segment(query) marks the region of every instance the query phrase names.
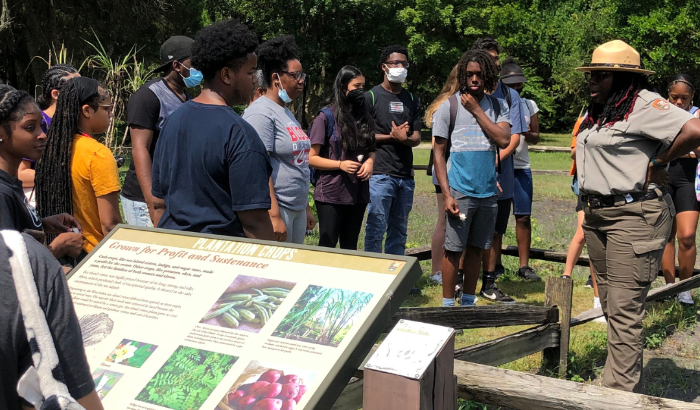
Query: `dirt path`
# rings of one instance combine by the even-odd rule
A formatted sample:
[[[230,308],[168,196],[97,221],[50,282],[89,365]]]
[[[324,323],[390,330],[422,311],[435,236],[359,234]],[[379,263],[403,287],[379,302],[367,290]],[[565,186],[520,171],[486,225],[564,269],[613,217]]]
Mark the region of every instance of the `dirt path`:
[[[659,349],[645,350],[644,383],[644,393],[646,394],[689,402],[700,403],[700,332],[692,328],[682,332],[676,333],[666,339]]]

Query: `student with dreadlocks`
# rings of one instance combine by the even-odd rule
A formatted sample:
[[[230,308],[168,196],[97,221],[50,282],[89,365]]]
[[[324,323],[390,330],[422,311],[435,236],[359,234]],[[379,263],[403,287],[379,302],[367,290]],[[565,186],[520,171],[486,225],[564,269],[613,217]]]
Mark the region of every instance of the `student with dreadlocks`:
[[[445,101],[438,109],[433,118],[433,135],[435,139],[434,163],[438,182],[443,193],[446,224],[444,255],[442,264],[443,306],[454,306],[455,288],[460,257],[464,252],[464,288],[461,300],[463,306],[475,305],[476,299],[475,294],[483,250],[491,247],[497,211],[496,152],[496,147],[505,148],[510,142],[510,124],[508,118],[508,108],[504,102],[486,93],[495,89],[498,78],[498,69],[490,55],[482,50],[470,50],[462,56],[458,68],[459,91],[449,98],[460,102],[455,120],[455,126],[450,131],[450,101]],[[449,148],[451,166],[448,173],[445,157]],[[451,148],[447,145],[448,138],[451,142]]]
[[[309,165],[319,170],[319,175],[314,193],[314,197],[319,219],[319,246],[335,248],[339,241],[341,249],[356,250],[366,207],[369,202],[369,180],[372,174],[375,155],[375,124],[365,103],[365,77],[359,69],[350,65],[342,67],[336,77],[333,90],[332,103],[321,110],[312,125],[309,134],[312,143],[309,159]]]
[[[579,127],[576,149],[577,174],[584,211],[583,229],[598,288],[602,309],[608,322],[608,354],[603,377],[604,387],[637,392],[641,390],[642,357],[643,349],[642,335],[646,296],[657,274],[664,249],[672,229],[671,198],[657,182],[665,182],[667,175],[664,170],[666,164],[698,147],[700,143],[700,121],[687,112],[671,104],[656,93],[649,90],[645,76],[654,72],[642,68],[639,53],[623,41],[616,40],[599,46],[593,53],[591,65],[576,69],[586,73],[590,91],[588,114]]]
[[[122,222],[119,207],[118,198],[120,186],[116,161],[110,150],[93,137],[105,132],[109,126],[112,105],[109,91],[96,80],[85,77],[76,77],[65,82],[59,97],[57,107],[47,138],[47,146],[37,166],[36,184],[39,215],[50,215],[58,213],[68,213],[74,215],[83,227],[83,236],[85,240],[83,256],[90,252],[117,224]]]
[[[679,276],[682,281],[692,276],[696,258],[696,246],[695,239],[700,211],[700,204],[697,200],[695,192],[696,169],[698,165],[696,154],[692,152],[670,162],[669,167],[669,192],[672,198],[676,213],[670,237],[665,249],[662,261],[662,270],[667,284],[675,284],[675,239],[678,238],[678,254]],[[677,74],[667,86],[669,102],[697,117],[700,113],[697,107],[693,105],[693,100],[695,89],[692,78],[686,74]],[[677,295],[679,303],[692,306],[694,303],[689,290]]]
[[[78,70],[73,66],[66,64],[58,64],[50,67],[44,74],[42,80],[42,92],[37,98],[37,103],[42,111],[42,117],[41,128],[47,134],[53,116],[55,112],[57,102],[61,87],[68,79],[79,76]],[[22,182],[24,191],[31,205],[36,207],[35,182],[35,162],[25,158],[20,165],[18,177]]]
[[[82,248],[82,237],[80,233],[70,232],[72,228],[81,229],[80,223],[67,213],[41,218],[34,208],[30,206],[21,189],[21,184],[17,177],[19,164],[23,159],[38,160],[46,144],[46,137],[41,127],[41,111],[29,94],[6,85],[0,85],[0,229],[11,229],[23,232],[29,232],[39,240],[44,241],[44,233],[60,234],[51,243],[49,247],[54,256],[59,258],[67,254],[73,257],[78,255]]]

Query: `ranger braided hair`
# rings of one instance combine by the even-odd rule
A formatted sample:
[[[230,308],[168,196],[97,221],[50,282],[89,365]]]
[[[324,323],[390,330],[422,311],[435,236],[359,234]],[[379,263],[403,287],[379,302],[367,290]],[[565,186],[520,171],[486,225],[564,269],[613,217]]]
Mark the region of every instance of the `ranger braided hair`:
[[[481,73],[481,78],[486,92],[493,92],[497,86],[499,75],[498,68],[490,54],[486,51],[473,49],[464,53],[458,64],[457,80],[459,84],[459,88],[462,89],[468,88],[469,84],[468,83],[469,79],[467,76],[467,66],[471,61],[480,65]]]
[[[588,109],[588,114],[580,125],[577,135],[583,131],[591,128],[595,126],[602,127],[607,127],[617,122],[626,120],[634,108],[634,104],[640,91],[645,89],[650,90],[646,76],[637,73],[619,72],[613,72],[613,80],[609,98],[605,105],[590,103]]]
[[[4,127],[7,134],[11,134],[11,130],[9,121],[16,121],[22,118],[25,114],[22,110],[27,104],[33,102],[33,99],[30,94],[23,90],[18,90],[8,85],[0,85],[0,123]]]
[[[106,98],[102,94],[107,92],[103,85],[98,86],[99,94],[89,99],[81,104],[78,92],[72,81],[67,81],[64,85],[59,96],[55,113],[47,134],[46,148],[37,164],[36,170],[35,183],[37,195],[37,209],[41,217],[45,217],[62,213],[73,214],[71,164],[73,135],[80,132],[78,127],[82,106],[86,104],[97,111],[100,102]]]
[[[78,70],[73,66],[66,64],[58,64],[50,67],[43,75],[41,84],[42,92],[37,98],[37,103],[42,110],[48,109],[52,103],[52,99],[51,92],[55,89],[60,91],[62,86],[67,80],[67,76],[71,74],[77,74]]]

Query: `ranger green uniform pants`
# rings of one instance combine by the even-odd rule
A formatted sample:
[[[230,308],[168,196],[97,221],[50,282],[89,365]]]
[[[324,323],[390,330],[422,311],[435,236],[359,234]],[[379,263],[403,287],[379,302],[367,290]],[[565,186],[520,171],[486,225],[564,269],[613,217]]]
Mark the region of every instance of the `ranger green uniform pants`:
[[[596,278],[602,309],[608,321],[608,354],[603,377],[603,386],[621,390],[639,392],[643,363],[642,321],[645,310],[645,300],[652,281],[657,277],[661,258],[672,227],[672,212],[663,198],[625,204],[623,197],[615,207],[591,209],[587,204],[584,208],[585,216],[583,228],[588,251]]]

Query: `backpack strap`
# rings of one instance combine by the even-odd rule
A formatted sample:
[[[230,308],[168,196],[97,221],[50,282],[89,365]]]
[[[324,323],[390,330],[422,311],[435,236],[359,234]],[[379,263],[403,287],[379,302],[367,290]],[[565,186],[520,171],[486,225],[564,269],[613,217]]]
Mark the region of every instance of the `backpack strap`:
[[[335,148],[335,152],[338,160],[340,160],[340,152],[338,142],[337,130],[335,124],[335,120],[334,115],[330,107],[327,106],[320,110],[325,115],[326,119],[325,140],[325,144],[328,144],[330,141],[330,137],[333,136],[333,140]],[[330,159],[330,152],[327,158]]]
[[[372,106],[376,105],[375,104],[375,96],[372,90],[369,90],[370,95],[371,93],[372,99]]]
[[[493,121],[495,125],[501,114],[501,107],[499,102],[497,98],[489,94],[485,94],[489,99],[492,105],[493,110],[495,115]],[[496,146],[497,168],[497,173],[501,173],[500,147]]]
[[[512,100],[511,91],[510,93],[511,88],[507,85],[506,84],[499,80],[500,83],[504,94],[504,98],[510,110],[511,107],[512,109]]]

